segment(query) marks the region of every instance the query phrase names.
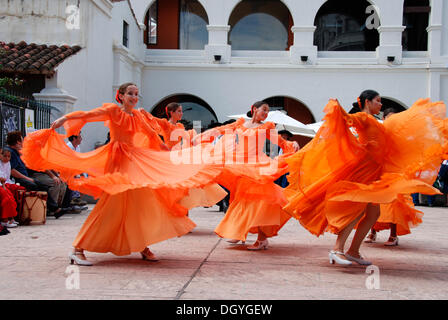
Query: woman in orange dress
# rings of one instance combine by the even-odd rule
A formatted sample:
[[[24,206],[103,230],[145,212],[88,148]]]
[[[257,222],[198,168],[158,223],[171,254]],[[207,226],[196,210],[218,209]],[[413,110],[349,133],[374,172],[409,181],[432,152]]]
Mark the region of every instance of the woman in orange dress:
[[[382,219],[381,214],[377,222],[371,230],[371,232],[364,242],[367,243],[372,243],[376,242],[377,232],[386,229],[390,229],[390,235],[388,241],[383,244],[386,246],[398,246],[397,225],[396,223],[392,223],[378,222]],[[404,200],[407,202],[402,208],[406,213],[406,211],[419,220],[418,224],[422,221],[419,218],[424,214],[416,209],[409,196],[408,195]],[[395,110],[393,108],[389,108],[383,111],[383,121],[395,114]],[[406,222],[402,225],[407,229],[404,234],[402,229],[400,235],[402,235],[410,233],[409,226],[410,226],[409,219],[403,219],[402,222]],[[387,210],[387,205],[381,205],[381,213],[384,215],[385,210]]]
[[[215,233],[221,237],[231,239],[231,243],[245,242],[248,233],[258,234],[258,238],[253,245],[246,247],[250,250],[266,249],[268,245],[267,238],[276,236],[281,228],[291,217],[281,209],[287,203],[281,187],[273,183],[276,179],[287,172],[287,165],[280,156],[272,160],[263,151],[263,147],[267,138],[281,147],[285,151],[285,156],[300,149],[296,141],[289,142],[284,140],[277,134],[274,123],[270,122],[263,123],[269,113],[269,105],[264,102],[256,102],[248,114],[253,119],[246,121],[242,118],[235,122],[226,126],[216,127],[205,132],[201,135],[202,141],[210,141],[210,137],[217,137],[222,136],[218,143],[218,150],[221,142],[224,149],[228,151],[225,146],[228,141],[236,142],[235,148],[228,155],[223,155],[224,171],[216,180],[219,184],[230,190],[230,205],[225,216],[216,228]]]
[[[183,116],[182,104],[173,102],[168,104],[165,108],[167,119],[155,117],[151,114],[143,109],[139,110],[143,115],[147,121],[158,134],[162,137],[165,144],[169,150],[178,150],[193,147],[194,138],[198,135],[194,129],[186,130],[183,124],[179,122]],[[213,206],[227,195],[227,192],[216,183],[212,183],[200,188],[190,188],[187,195],[179,203],[188,209],[202,206],[207,207]],[[157,149],[159,145],[149,143],[148,137],[141,137],[139,144],[143,147],[147,147]]]
[[[117,91],[117,99],[121,104],[106,103],[101,107],[86,112],[79,111],[68,114],[55,121],[49,129],[37,131],[27,136],[24,142],[23,159],[30,168],[38,170],[51,168],[57,170],[73,190],[99,197],[99,201],[86,220],[73,244],[74,250],[69,256],[70,261],[82,265],[91,265],[84,255],[84,250],[95,252],[111,252],[116,255],[127,255],[133,252],[140,252],[144,260],[157,261],[155,256],[147,246],[167,239],[184,235],[194,228],[195,224],[186,216],[188,210],[178,203],[188,193],[188,189],[209,184],[221,171],[217,166],[200,164],[188,164],[174,165],[169,152],[136,147],[133,142],[135,135],[139,132],[145,134],[153,145],[163,146],[160,138],[140,112],[133,110],[138,101],[138,87],[131,83],[126,83]],[[111,141],[106,145],[88,153],[77,153],[68,147],[60,134],[53,130],[64,125],[68,136],[78,133],[84,124],[93,121],[104,121],[110,130]],[[83,172],[88,174],[87,178],[76,179],[72,177]]]
[[[324,123],[312,141],[304,148],[286,160],[290,168],[289,185],[286,190],[289,203],[283,208],[300,221],[305,228],[317,236],[329,231],[338,235],[334,248],[329,253],[330,262],[349,266],[353,262],[363,265],[372,264],[360,255],[359,250],[364,238],[380,216],[380,205],[401,206],[403,195],[418,192],[435,195],[439,191],[431,186],[437,174],[437,167],[445,156],[446,144],[446,132],[443,111],[445,107],[443,103],[431,103],[427,100],[420,101],[420,106],[416,106],[391,118],[395,120],[384,125],[378,122],[372,115],[378,114],[381,108],[381,97],[376,91],[365,90],[358,99],[360,112],[348,115],[336,100],[330,100],[325,109]],[[356,226],[356,232],[348,251],[344,253],[345,243],[350,233]],[[358,137],[352,134],[349,127],[355,127]],[[426,137],[428,132],[432,132],[432,137]],[[420,121],[417,115],[423,116]]]

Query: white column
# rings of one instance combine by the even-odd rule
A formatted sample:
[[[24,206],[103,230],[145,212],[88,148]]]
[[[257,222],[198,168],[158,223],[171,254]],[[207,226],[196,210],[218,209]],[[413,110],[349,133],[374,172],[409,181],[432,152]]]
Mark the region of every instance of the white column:
[[[441,83],[442,79],[441,77],[441,73],[436,71],[431,71],[429,72],[428,83],[428,97],[433,101],[439,101],[441,97]]]
[[[228,43],[228,33],[231,27],[227,25],[208,25],[207,28],[209,35],[209,43],[205,47],[205,53],[207,61],[211,63],[229,63],[231,56],[231,47]]]
[[[443,8],[444,4],[443,4],[442,0],[431,0],[431,9],[429,25],[427,29],[428,33],[428,52],[432,63],[443,62],[441,58],[442,50],[442,40]]]
[[[51,112],[50,121],[52,122],[58,118],[64,115],[73,111],[73,107],[75,102],[76,102],[77,98],[73,96],[68,94],[68,92],[62,89],[57,86],[57,73],[50,79],[46,79],[46,87],[39,93],[32,94],[36,100],[43,100],[47,101],[54,107],[59,110],[52,110]]]
[[[314,46],[314,33],[317,27],[313,26],[293,26],[291,29],[294,35],[294,41],[293,46],[290,47],[290,62],[296,64],[315,64],[317,60],[317,46]]]
[[[377,29],[380,35],[380,45],[376,48],[378,62],[381,64],[390,64],[388,63],[397,64],[402,64],[402,34],[405,29],[405,26],[381,26]],[[389,57],[393,57],[394,61],[392,62],[387,60]]]

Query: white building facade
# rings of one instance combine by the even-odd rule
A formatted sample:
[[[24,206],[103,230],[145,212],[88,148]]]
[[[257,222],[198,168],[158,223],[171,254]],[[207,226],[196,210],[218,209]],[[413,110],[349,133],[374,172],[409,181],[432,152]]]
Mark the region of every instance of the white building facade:
[[[214,121],[225,122],[228,115],[245,113],[256,100],[268,100],[273,108],[284,109],[294,118],[307,123],[322,120],[324,107],[329,98],[337,98],[348,111],[364,89],[375,89],[385,98],[383,103],[400,108],[408,108],[419,98],[448,101],[448,2],[441,0],[232,0],[131,0],[127,1],[87,0],[74,1],[34,0],[28,1],[30,14],[25,17],[34,23],[33,29],[24,24],[23,0],[0,0],[6,11],[0,13],[0,41],[20,41],[80,45],[83,49],[58,67],[55,77],[47,80],[47,86],[39,95],[58,95],[64,102],[62,112],[77,110],[88,110],[114,99],[116,90],[120,84],[129,81],[135,82],[140,88],[140,106],[160,116],[166,102],[177,101],[184,105],[184,117],[188,120],[203,120],[204,127]],[[107,130],[100,126],[89,126],[83,132],[85,141],[82,151],[92,150],[94,143],[105,139]],[[68,29],[66,24],[69,16],[64,9],[71,4],[79,8],[79,28]],[[35,14],[37,9],[42,13],[40,17]]]

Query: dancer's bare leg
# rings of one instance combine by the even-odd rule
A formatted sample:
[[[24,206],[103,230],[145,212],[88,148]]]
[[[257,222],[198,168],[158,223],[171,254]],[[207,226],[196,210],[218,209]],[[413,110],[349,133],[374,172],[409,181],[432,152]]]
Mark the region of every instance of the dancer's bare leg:
[[[344,250],[345,244],[348,237],[353,229],[362,217],[364,215],[363,211],[359,216],[343,229],[339,232],[335,245],[333,249],[335,251],[342,252],[343,254]],[[345,257],[343,256],[337,255],[341,257],[339,258],[345,259]]]
[[[397,226],[396,224],[392,224],[391,222],[390,227],[390,238],[396,238],[397,236]]]
[[[257,239],[254,243],[253,245],[247,247],[248,250],[258,250],[262,248],[266,249],[268,244],[267,241],[267,237],[260,227],[258,229],[258,235]]]
[[[351,245],[347,253],[351,256],[356,258],[360,258],[359,250],[363,240],[369,231],[377,221],[380,215],[380,206],[377,204],[372,204],[370,203],[367,205],[365,217],[361,221],[359,224],[354,237],[352,241]]]

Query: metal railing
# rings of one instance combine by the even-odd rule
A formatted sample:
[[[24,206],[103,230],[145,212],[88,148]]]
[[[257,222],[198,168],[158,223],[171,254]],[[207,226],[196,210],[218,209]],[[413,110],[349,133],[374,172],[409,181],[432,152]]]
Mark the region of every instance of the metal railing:
[[[20,93],[3,90],[0,93],[0,145],[2,148],[5,144],[7,133],[13,131],[21,131],[24,137],[30,127],[37,129],[49,128],[50,124],[50,118],[52,110],[57,110],[47,101],[37,101],[32,98],[20,96]],[[27,115],[29,117],[33,116],[33,119],[27,119]]]

